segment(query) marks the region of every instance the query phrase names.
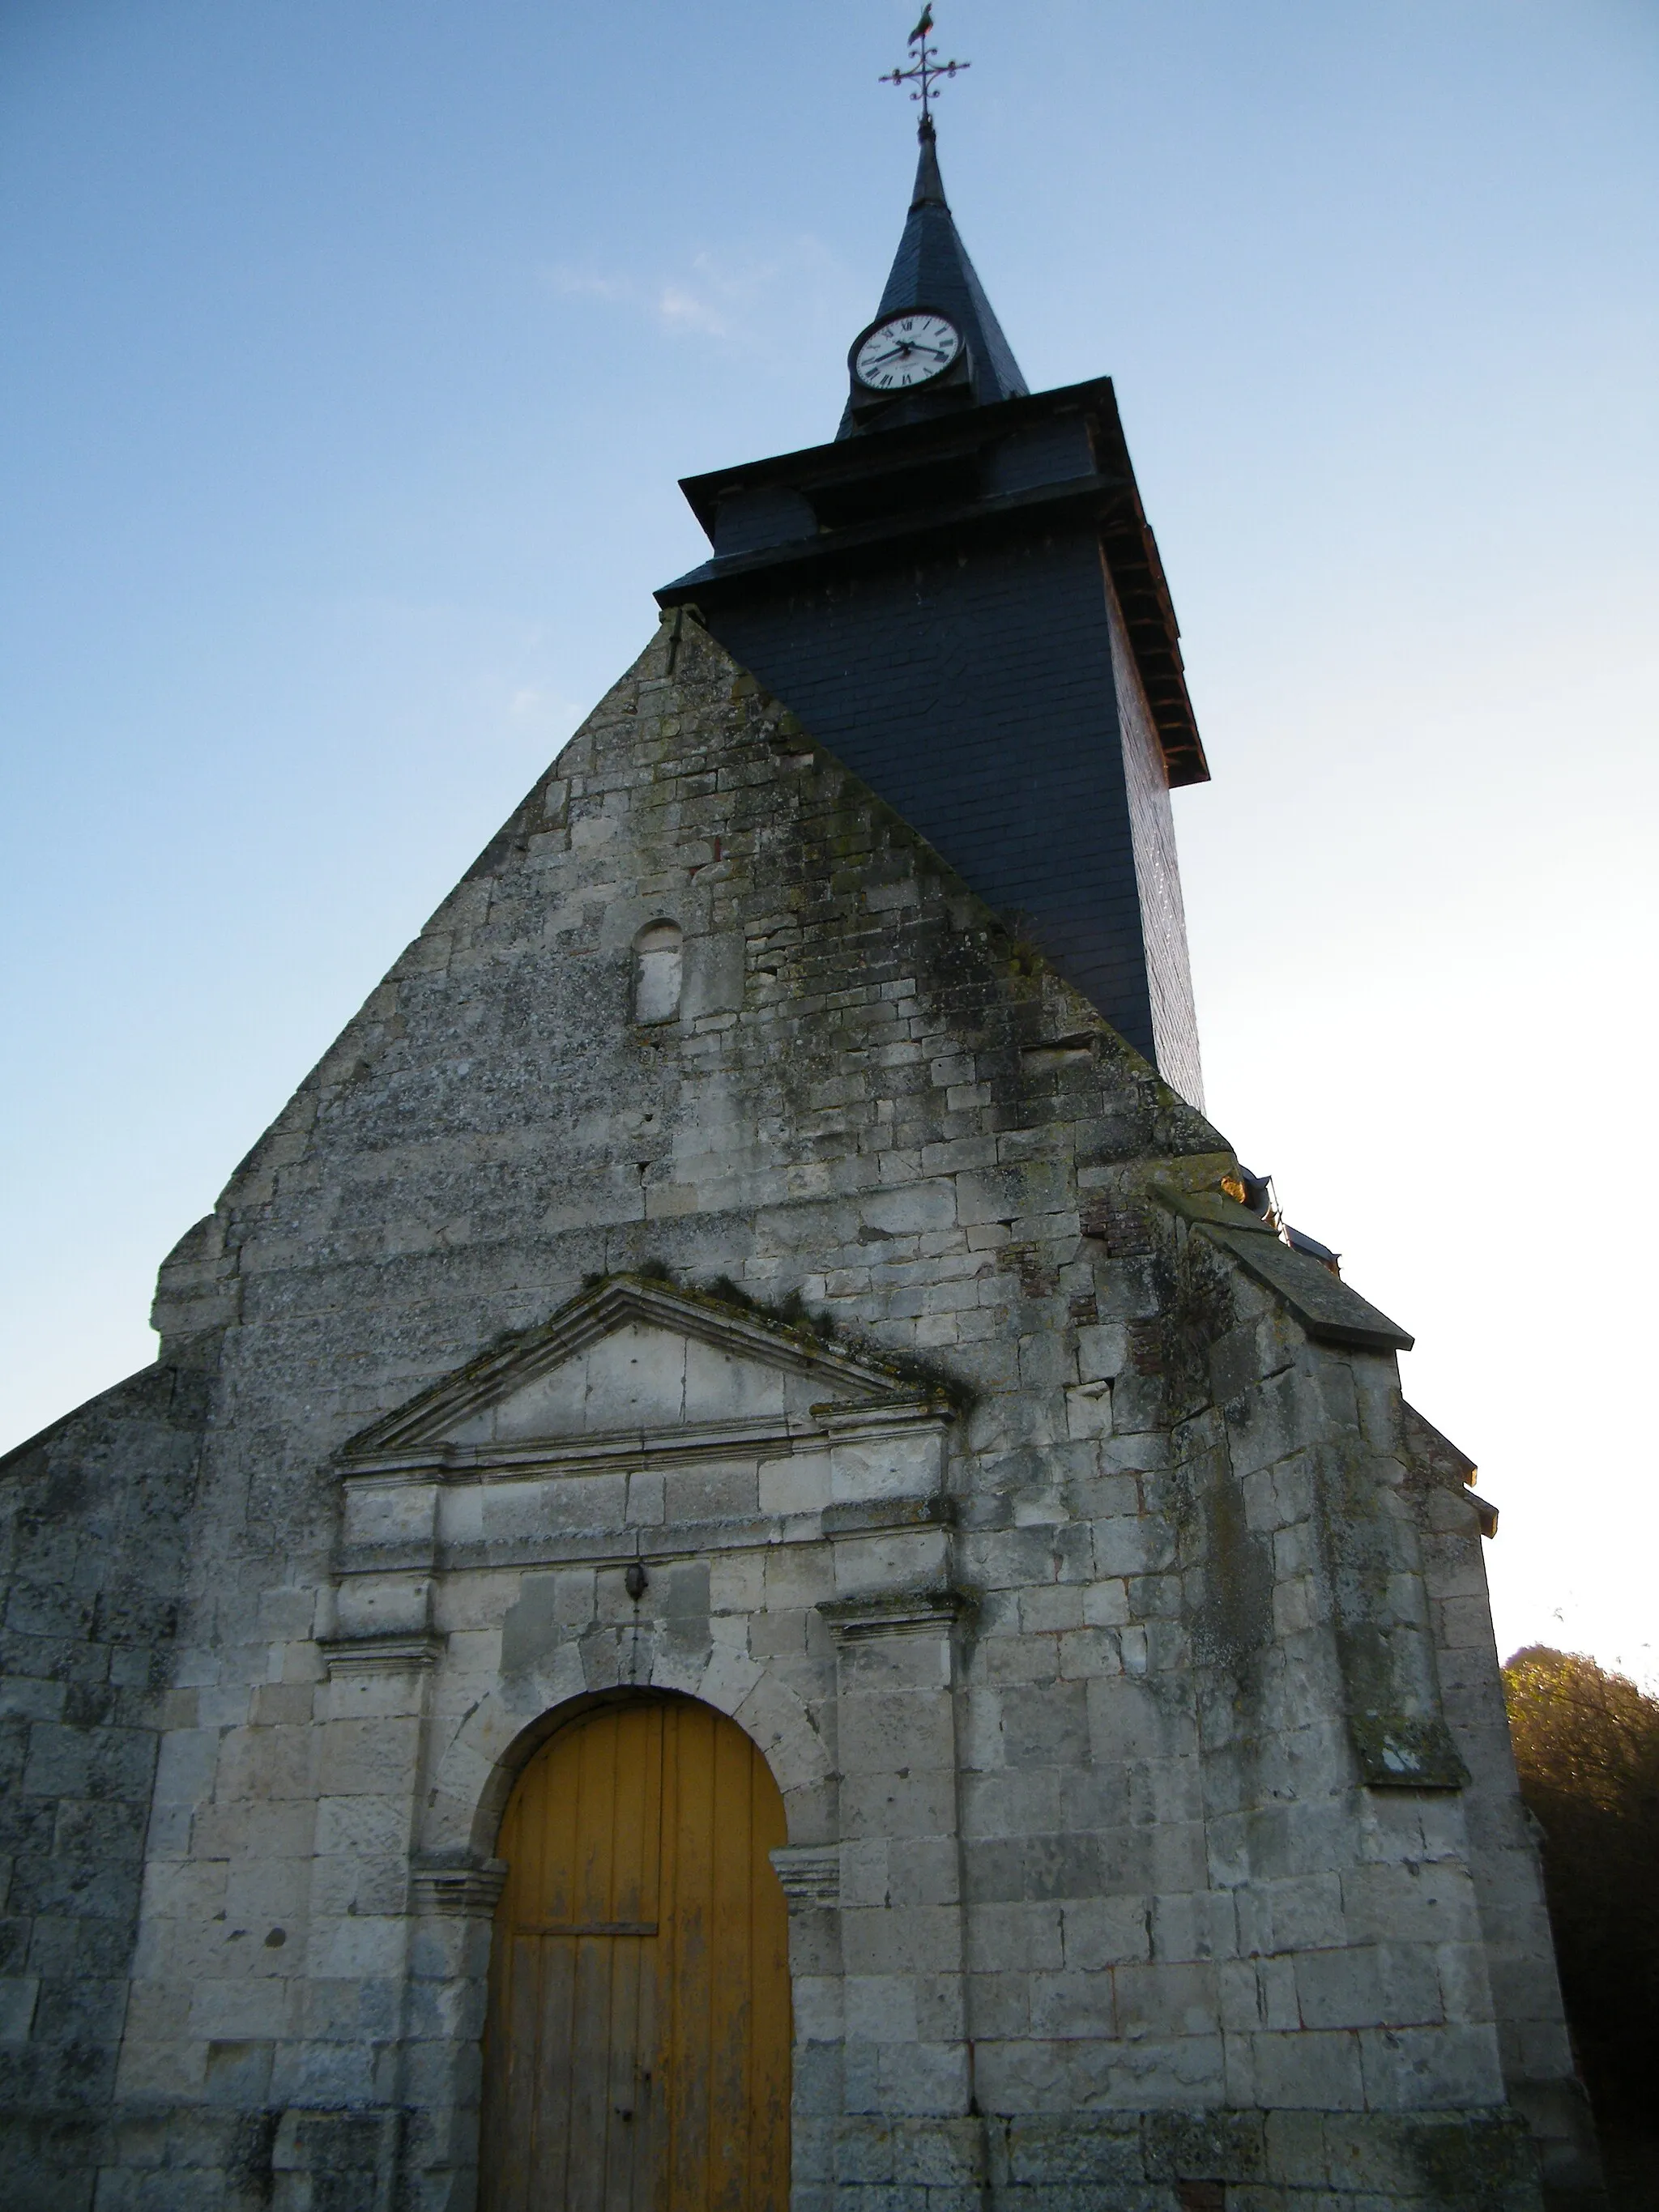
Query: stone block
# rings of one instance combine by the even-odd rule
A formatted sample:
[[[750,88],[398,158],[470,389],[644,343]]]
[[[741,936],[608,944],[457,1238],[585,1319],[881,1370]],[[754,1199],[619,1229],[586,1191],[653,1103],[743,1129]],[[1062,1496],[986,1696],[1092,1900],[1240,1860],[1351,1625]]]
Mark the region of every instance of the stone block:
[[[1435,1954],[1425,1946],[1358,1946],[1340,1950],[1303,1953],[1294,1960],[1299,2014],[1309,2028],[1366,2027],[1438,2022],[1443,2012]]]
[[[1090,1325],[1079,1328],[1077,1334],[1079,1370],[1083,1381],[1111,1380],[1122,1373],[1128,1362],[1128,1332],[1127,1323],[1121,1322],[1109,1326]]]
[[[844,1909],[842,1915],[843,1952],[848,1972],[929,1973],[959,1970],[962,1964],[962,1932],[958,1911],[952,1906],[914,1906],[883,1909]]]
[[[1092,1680],[1085,1687],[1092,1758],[1097,1765],[1105,1766],[1129,1759],[1174,1757],[1193,1747],[1195,1733],[1190,1716],[1150,1685],[1124,1677]]]
[[[848,1973],[842,1984],[846,2034],[850,2040],[872,2044],[915,2042],[918,2039],[916,1985],[914,1975]]]
[[[888,1899],[894,1905],[956,1905],[958,1901],[958,1849],[954,1838],[893,1840],[886,1845]]]
[[[1090,1730],[1085,1686],[1079,1681],[1004,1690],[1001,1698],[1001,1734],[1004,1762],[1011,1768],[1077,1765],[1089,1755]]]
[[[1127,1624],[1130,1618],[1126,1581],[1117,1578],[1096,1580],[1083,1592],[1085,1619],[1090,1626],[1104,1627],[1117,1627]]]
[[[882,2111],[897,2115],[953,2115],[965,2112],[969,2096],[968,2054],[963,2044],[931,2045],[919,2042],[882,2045],[878,2052],[877,2090]]]
[[[947,1533],[942,1527],[921,1527],[888,1536],[847,1537],[836,1542],[834,1553],[837,1595],[844,1596],[877,1595],[945,1585],[950,1572],[951,1547]]]
[[[1073,1970],[1092,1970],[1146,1960],[1151,1956],[1151,1899],[1132,1893],[1116,1896],[1069,1900],[1061,1906],[1065,1962]]]
[[[317,1783],[309,1784],[307,1754],[313,1747],[303,1741],[292,1747],[273,1747],[276,1755],[258,1762],[274,1794],[308,1794],[312,1787],[326,1796],[403,1796],[410,1786],[419,1751],[420,1723],[413,1717],[380,1717],[371,1720],[336,1720],[328,1724],[317,1747]],[[249,1731],[280,1739],[289,1730]]]
[[[1241,1940],[1247,1948],[1260,1951],[1310,1951],[1340,1945],[1345,1939],[1340,1878],[1335,1872],[1250,1883],[1238,1891],[1237,1900]]]
[[[1066,1432],[1073,1441],[1087,1441],[1111,1436],[1113,1426],[1113,1403],[1112,1385],[1108,1382],[1091,1380],[1066,1389]]]
[[[1143,2154],[1149,2176],[1189,2181],[1222,2176],[1231,2184],[1245,2185],[1265,2179],[1267,2160],[1261,2117],[1258,2112],[1210,2111],[1183,2113],[1163,2112],[1148,2114],[1141,2127]]]
[[[241,2041],[262,2038],[271,2043],[292,2030],[297,1991],[286,1980],[267,1976],[197,1983],[191,2001],[188,2033],[206,2040]]]
[[[1416,2027],[1382,2027],[1362,2031],[1358,2037],[1367,2105],[1383,2110],[1457,2109],[1502,2104],[1504,2094],[1495,2030],[1490,2023]]]
[[[978,1972],[1058,1970],[1068,1963],[1060,1905],[1053,1903],[979,1903],[967,1917],[967,1941],[971,1964]],[[1073,1963],[1083,1965],[1094,1962],[1085,1954]]]
[[[318,1916],[310,1928],[307,1949],[307,1968],[309,1974],[321,1980],[358,1980],[367,1978],[395,1975],[402,1966],[409,1929],[407,1923],[398,1916]]]
[[[1115,1972],[1120,2033],[1130,2039],[1214,2036],[1219,2032],[1219,2008],[1216,1970],[1207,1963],[1121,1965]]]
[[[955,1824],[955,1776],[948,1766],[901,1771],[901,1766],[865,1773],[843,1766],[839,1791],[842,1833],[848,1838],[941,1835],[951,1832]]]
[[[957,1187],[962,1178],[944,1178],[872,1192],[860,1199],[858,1215],[865,1224],[889,1235],[903,1235],[955,1227],[957,1220]]]
[[[1230,1890],[1203,1890],[1158,1895],[1153,1900],[1152,1925],[1153,1954],[1160,1961],[1180,1962],[1233,1958],[1238,1948],[1235,1898]]]
[[[1019,2045],[987,2043],[976,2052],[981,2102],[994,2111],[1066,2114],[1081,2110],[1139,2113],[1159,2108],[1188,2109],[1218,2101],[1224,2091],[1224,2055],[1219,2036],[1170,2041],[1102,2042],[1089,2038],[1059,2042],[1032,2039]]]
[[[795,2037],[798,2044],[836,2043],[848,2033],[849,1984],[836,1972],[817,1975],[799,1972],[798,1965],[792,1973],[792,1996]]]
[[[1472,1882],[1465,1869],[1455,1865],[1413,1862],[1401,1865],[1364,1865],[1346,1869],[1341,1878],[1345,1921],[1350,1941],[1440,1943],[1479,1940],[1479,1921]]]
[[[1027,1636],[1073,1629],[1082,1625],[1085,1590],[1082,1586],[1072,1584],[1042,1587],[1019,1592],[1017,1607],[1017,1632]],[[1016,1629],[1016,1623],[1010,1622],[1011,1632]]]
[[[1138,1513],[1095,1522],[1092,1526],[1094,1574],[1100,1579],[1130,1577],[1160,1572],[1174,1561],[1173,1528],[1161,1521]]]
[[[895,1774],[900,1770],[951,1770],[954,1766],[954,1734],[950,1705],[935,1692],[920,1690],[862,1693],[841,1698],[837,1724],[840,1754],[843,1771]]]
[[[1349,2033],[1293,2030],[1289,2032],[1263,2031],[1249,2038],[1258,2096],[1267,2109],[1338,2112],[1363,2110],[1366,2101],[1358,2036]]]
[[[1030,1975],[1017,1972],[975,1973],[968,1984],[969,2015],[975,2038],[1020,2039],[1030,2033]]]
[[[1035,2036],[1054,2038],[1085,2037],[1109,2038],[1117,2033],[1113,1973],[1109,1972],[1071,1971],[1032,1973],[1029,1978],[1030,2030]]]
[[[990,2172],[994,2186],[1021,2191],[1017,2202],[1025,2202],[1024,2191],[1066,2192],[1060,2201],[1069,2205],[1082,2193],[1112,2190],[1114,2204],[1125,2187],[1142,2182],[1145,2172],[1139,2117],[1089,2112],[1046,2117],[1027,2112],[1004,2121],[990,2138]]]
[[[1302,2189],[1322,2189],[1330,2179],[1326,2154],[1324,2115],[1312,2112],[1276,2111],[1267,2113],[1264,2126],[1266,2179]]]
[[[33,2027],[40,1988],[40,1975],[13,1975],[0,1977],[0,2045],[26,2043]]]

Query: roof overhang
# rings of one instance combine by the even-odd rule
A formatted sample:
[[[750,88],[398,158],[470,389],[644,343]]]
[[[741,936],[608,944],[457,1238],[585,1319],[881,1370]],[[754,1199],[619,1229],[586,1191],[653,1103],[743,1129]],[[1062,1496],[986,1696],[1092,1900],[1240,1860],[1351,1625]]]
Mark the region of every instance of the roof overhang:
[[[1099,379],[771,458],[682,480],[682,490],[713,544],[723,505],[741,495],[781,491],[802,502],[799,532],[751,550],[720,554],[656,592],[659,605],[714,606],[772,587],[792,588],[891,553],[906,555],[988,535],[1023,535],[1063,520],[1088,521],[1097,528],[1173,787],[1207,781],[1209,773],[1185,679],[1178,627],[1158,548],[1140,499],[1110,379]],[[987,457],[1020,435],[1066,416],[1082,418],[1092,465],[1013,490],[982,489]]]

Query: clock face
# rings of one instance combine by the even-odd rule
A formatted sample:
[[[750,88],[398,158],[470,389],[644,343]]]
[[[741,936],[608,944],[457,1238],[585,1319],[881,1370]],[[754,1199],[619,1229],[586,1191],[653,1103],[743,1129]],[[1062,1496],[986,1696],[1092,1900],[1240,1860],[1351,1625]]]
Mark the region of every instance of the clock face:
[[[860,383],[876,392],[902,392],[931,381],[951,366],[962,350],[962,337],[953,325],[942,315],[926,312],[912,312],[890,317],[872,328],[857,344],[853,359],[853,370]]]

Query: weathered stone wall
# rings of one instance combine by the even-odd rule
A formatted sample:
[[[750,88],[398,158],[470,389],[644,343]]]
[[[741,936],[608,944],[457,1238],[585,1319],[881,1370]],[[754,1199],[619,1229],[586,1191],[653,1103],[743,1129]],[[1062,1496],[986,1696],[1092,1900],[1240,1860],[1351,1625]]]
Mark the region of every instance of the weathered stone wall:
[[[9,2204],[89,2204],[97,2166],[112,2154],[109,2123],[137,1919],[145,1836],[208,1391],[199,1371],[161,1364],[119,1384],[0,1461],[0,2194]]]
[[[1518,1789],[1491,1616],[1479,1505],[1465,1486],[1476,1472],[1472,1464],[1409,1407],[1405,1422],[1412,1502],[1421,1534],[1425,1583],[1431,1606],[1447,1719],[1473,1781],[1467,1799],[1472,1863],[1507,2093],[1540,2147],[1545,2184],[1565,2193],[1593,2190],[1601,2181],[1586,2098],[1577,2081],[1563,2012],[1537,1841]]]
[[[156,1314],[170,1359],[213,1361],[213,1402],[155,1796],[105,2205],[470,2203],[495,1827],[514,1771],[556,1715],[634,1686],[697,1696],[735,1716],[765,1750],[787,1805],[796,2018],[796,2190],[802,2212],[858,2187],[1066,2212],[1079,2186],[1122,2207],[1371,2208],[1533,2207],[1535,2160],[1505,2094],[1467,1808],[1445,1720],[1389,1323],[1217,1195],[1225,1146],[895,818],[696,629],[676,619],[607,698],[164,1267]],[[659,1409],[620,1474],[572,1462],[582,1422],[529,1379],[604,1299],[634,1301],[632,1326],[717,1343],[728,1366],[865,1375],[880,1417],[804,1402],[767,1448],[683,1450]],[[684,933],[678,1013],[636,1021],[635,940],[664,921]],[[490,1472],[507,1403],[534,1464]]]

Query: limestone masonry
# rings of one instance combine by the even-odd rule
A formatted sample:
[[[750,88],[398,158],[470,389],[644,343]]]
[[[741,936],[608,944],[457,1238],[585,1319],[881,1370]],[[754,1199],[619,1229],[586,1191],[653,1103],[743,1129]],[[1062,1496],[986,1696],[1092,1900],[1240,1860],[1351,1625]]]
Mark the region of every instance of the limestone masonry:
[[[1401,1402],[1396,1325],[1224,1191],[1237,1157],[1028,935],[769,694],[680,602],[161,1268],[159,1358],[5,1461],[5,1955],[0,1987],[0,2201],[9,2207],[464,2212],[475,2203],[500,1824],[519,1771],[566,1722],[654,1692],[715,1708],[759,1747],[787,1814],[775,1863],[788,1905],[794,2212],[1519,2212],[1593,2198],[1596,2173],[1505,1728],[1468,1461]],[[1115,678],[1140,759],[1168,722],[1121,639]],[[1152,963],[1158,991],[1187,988],[1167,930]]]

